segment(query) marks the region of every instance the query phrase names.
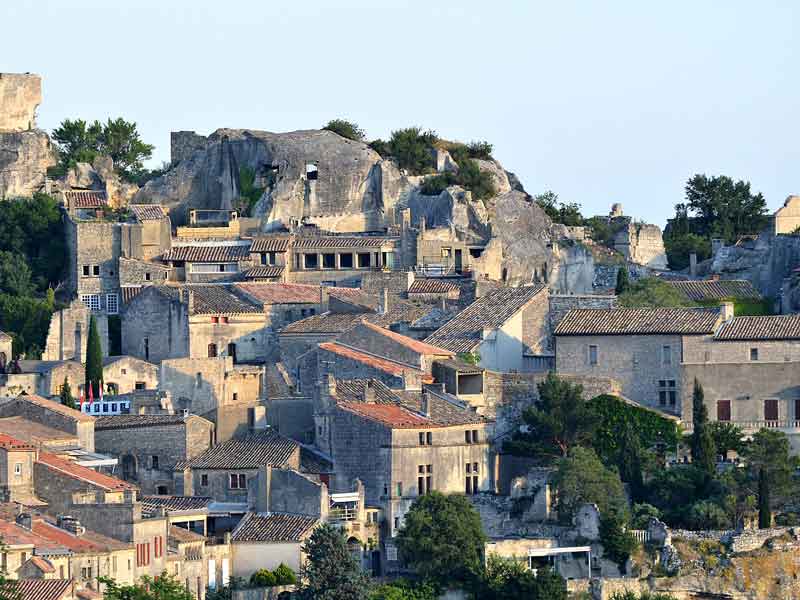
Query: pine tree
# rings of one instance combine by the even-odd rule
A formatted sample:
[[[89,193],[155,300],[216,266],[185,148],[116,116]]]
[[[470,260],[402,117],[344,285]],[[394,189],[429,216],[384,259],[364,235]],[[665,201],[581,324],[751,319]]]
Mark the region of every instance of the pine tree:
[[[90,321],[88,335],[87,349],[85,371],[85,391],[87,399],[89,395],[89,387],[91,384],[94,399],[98,398],[103,382],[103,361],[101,344],[96,322],[95,318],[92,314]]]
[[[62,385],[60,389],[60,398],[61,404],[74,409],[76,408],[75,402],[71,392],[71,388],[69,384],[68,379],[65,377]]]
[[[630,287],[630,282],[628,270],[626,265],[624,265],[619,267],[617,274],[615,290],[617,297],[627,291]]]
[[[341,532],[330,525],[324,524],[317,528],[303,546],[307,559],[302,569],[303,586],[298,590],[298,597],[302,600],[367,600],[370,586],[370,581],[348,549],[345,538]]]
[[[708,413],[704,401],[704,390],[695,378],[693,394],[693,433],[691,437],[691,451],[693,464],[710,478],[716,474],[716,447],[711,429],[708,424]]]
[[[758,492],[758,518],[759,528],[764,529],[770,528],[772,520],[771,515],[769,482],[764,468],[759,469]]]

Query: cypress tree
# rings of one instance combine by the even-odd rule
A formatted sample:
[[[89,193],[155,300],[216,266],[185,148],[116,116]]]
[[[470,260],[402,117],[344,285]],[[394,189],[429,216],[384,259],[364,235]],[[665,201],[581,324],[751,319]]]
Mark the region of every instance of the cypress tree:
[[[632,424],[626,424],[621,440],[618,466],[620,477],[622,481],[629,484],[632,499],[636,502],[640,501],[644,488],[644,484],[642,470],[642,451],[640,439],[634,430]]]
[[[771,527],[771,522],[770,495],[768,478],[763,467],[759,470],[758,493],[758,509],[759,507],[758,518],[759,528],[766,529]]]
[[[103,381],[103,364],[102,349],[99,334],[96,323],[95,317],[91,315],[88,334],[87,351],[85,369],[85,394],[88,399],[89,395],[89,386],[91,385],[94,398],[98,399]]]
[[[704,391],[696,378],[694,382],[693,399],[693,433],[691,437],[691,451],[693,465],[703,471],[710,478],[716,474],[716,447],[711,430],[708,425],[708,415],[704,400]]]
[[[630,282],[628,270],[626,265],[624,265],[619,267],[617,274],[615,290],[615,294],[619,296],[625,292],[630,288]]]
[[[71,392],[71,388],[68,381],[66,376],[62,385],[60,389],[60,398],[61,404],[73,409],[76,408],[75,402]]]

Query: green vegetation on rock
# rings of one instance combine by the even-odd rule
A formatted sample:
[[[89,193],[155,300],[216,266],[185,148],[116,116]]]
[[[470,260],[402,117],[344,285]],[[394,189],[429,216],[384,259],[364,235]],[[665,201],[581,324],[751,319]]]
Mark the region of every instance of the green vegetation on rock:
[[[344,119],[337,118],[329,121],[322,129],[333,132],[345,138],[355,141],[363,141],[365,138],[365,132],[354,122]]]

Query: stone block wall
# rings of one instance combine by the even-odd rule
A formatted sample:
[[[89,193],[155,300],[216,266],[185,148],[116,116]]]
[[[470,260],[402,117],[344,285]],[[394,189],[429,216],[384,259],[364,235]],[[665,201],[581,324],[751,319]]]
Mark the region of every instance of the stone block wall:
[[[51,318],[44,352],[42,356],[42,360],[72,360],[85,363],[91,312],[80,300],[73,300],[68,307],[54,313]],[[108,335],[108,317],[102,313],[94,313],[104,357],[108,355],[109,342]]]
[[[629,223],[627,227],[623,229],[615,236],[614,243],[615,249],[624,255],[627,260],[642,265],[657,269],[667,269],[666,253],[660,228],[655,225],[639,223]]]
[[[7,132],[27,131],[36,128],[36,110],[42,101],[41,76],[29,73],[22,74],[6,73],[0,73],[0,131]]]

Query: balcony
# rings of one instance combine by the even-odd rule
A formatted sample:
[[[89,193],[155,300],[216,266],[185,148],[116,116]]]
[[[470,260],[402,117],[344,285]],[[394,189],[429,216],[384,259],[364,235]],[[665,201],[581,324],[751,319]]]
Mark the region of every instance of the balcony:
[[[792,419],[794,420],[769,420],[747,421],[726,421],[742,429],[744,433],[751,434],[762,429],[773,429],[781,431],[788,434],[800,434],[800,420]],[[693,433],[693,423],[681,421],[681,427],[685,433]]]

